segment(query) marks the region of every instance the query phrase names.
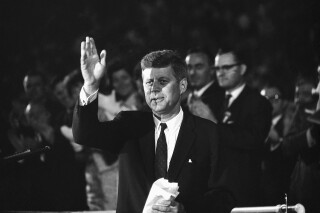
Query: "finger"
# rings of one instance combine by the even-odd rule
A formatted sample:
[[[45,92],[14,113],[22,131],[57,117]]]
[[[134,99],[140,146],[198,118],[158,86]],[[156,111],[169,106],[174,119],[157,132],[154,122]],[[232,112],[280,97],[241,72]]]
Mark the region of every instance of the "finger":
[[[161,212],[166,212],[170,211],[170,206],[167,206],[159,205],[156,204],[152,206],[153,213],[154,212],[158,211]]]
[[[92,54],[95,54],[93,55],[97,54],[97,51],[94,39],[92,38],[90,38],[92,50]]]
[[[100,54],[100,63],[104,66],[106,66],[106,57],[107,53],[106,50],[102,50]]]
[[[173,207],[175,207],[179,205],[179,203],[174,200],[172,200],[170,205]]]
[[[164,200],[159,200],[157,203],[157,205],[168,206],[172,205],[171,204],[171,202],[172,201],[168,200],[162,199]]]
[[[87,54],[90,55],[91,54],[91,50],[90,39],[89,37],[86,37],[86,42],[85,49]]]
[[[86,44],[83,40],[81,43],[81,59],[82,61],[85,57],[86,49],[85,48]]]

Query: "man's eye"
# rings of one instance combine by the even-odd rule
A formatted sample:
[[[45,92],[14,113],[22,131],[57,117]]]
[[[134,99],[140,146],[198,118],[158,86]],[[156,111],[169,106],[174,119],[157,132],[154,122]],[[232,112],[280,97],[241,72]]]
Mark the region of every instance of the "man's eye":
[[[203,67],[203,65],[201,64],[197,65],[196,64],[196,69],[202,69]]]
[[[166,80],[161,80],[158,82],[162,85],[165,85],[169,82]]]
[[[144,83],[147,85],[152,85],[152,81],[148,81]]]

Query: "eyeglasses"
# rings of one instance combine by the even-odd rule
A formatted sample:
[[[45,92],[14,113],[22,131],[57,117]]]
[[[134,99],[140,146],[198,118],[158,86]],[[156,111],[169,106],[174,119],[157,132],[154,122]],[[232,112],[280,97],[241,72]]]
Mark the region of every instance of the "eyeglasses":
[[[271,102],[275,102],[280,100],[281,98],[281,96],[277,94],[276,94],[272,96],[268,96],[264,95],[266,99],[267,99]]]
[[[234,67],[240,65],[240,63],[236,63],[234,64],[226,65],[218,66],[214,66],[214,68],[213,68],[216,72],[220,71],[227,72],[233,68]]]

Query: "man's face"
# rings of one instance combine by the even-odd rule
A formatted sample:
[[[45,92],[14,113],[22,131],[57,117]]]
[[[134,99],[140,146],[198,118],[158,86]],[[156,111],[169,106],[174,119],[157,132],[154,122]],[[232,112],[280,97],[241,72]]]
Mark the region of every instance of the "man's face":
[[[189,75],[189,79],[191,84],[194,88],[199,89],[206,85],[207,84],[212,80],[214,73],[214,71],[212,67],[209,63],[209,61],[208,56],[202,53],[192,53],[188,55],[187,56],[185,60],[187,65]]]
[[[179,111],[180,107],[180,95],[186,90],[187,86],[187,79],[182,79],[179,83],[174,75],[174,70],[170,66],[163,68],[148,68],[143,70],[142,73],[143,85],[145,94],[145,98],[147,103],[152,110],[154,114],[162,118],[164,117],[169,118],[175,113]]]
[[[56,84],[54,88],[53,93],[57,99],[63,106],[68,107],[71,105],[69,97],[64,84],[62,81]]]
[[[28,104],[25,111],[25,114],[28,121],[31,126],[36,129],[39,125],[47,124],[49,123],[50,115],[50,114],[46,108],[40,104]]]
[[[41,77],[39,76],[26,76],[24,79],[23,83],[24,89],[28,98],[31,100],[38,100],[44,97],[45,93],[44,83]]]
[[[295,93],[294,102],[298,104],[308,104],[313,102],[312,90],[314,86],[313,85],[313,84],[308,82],[304,82],[299,85],[296,85],[295,89]]]
[[[234,57],[235,56],[231,53],[224,53],[226,54],[217,55],[215,59],[215,69],[218,82],[221,87],[227,90],[231,90],[242,84],[243,80],[243,76],[246,70],[246,66],[244,65],[238,64]]]
[[[283,101],[282,101],[280,92],[277,88],[273,87],[269,88],[266,88],[261,91],[261,95],[265,96],[269,101],[272,105],[273,109],[273,113],[272,111],[273,116],[276,116],[282,113],[283,107]]]

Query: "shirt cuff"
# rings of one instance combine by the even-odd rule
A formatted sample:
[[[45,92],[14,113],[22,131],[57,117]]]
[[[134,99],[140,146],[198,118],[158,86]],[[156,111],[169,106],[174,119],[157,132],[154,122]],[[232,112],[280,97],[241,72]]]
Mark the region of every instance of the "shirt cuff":
[[[80,97],[80,106],[84,106],[87,105],[92,102],[96,99],[98,94],[98,90],[97,90],[93,93],[89,95],[84,89],[84,88],[83,86],[80,92],[79,99]]]

